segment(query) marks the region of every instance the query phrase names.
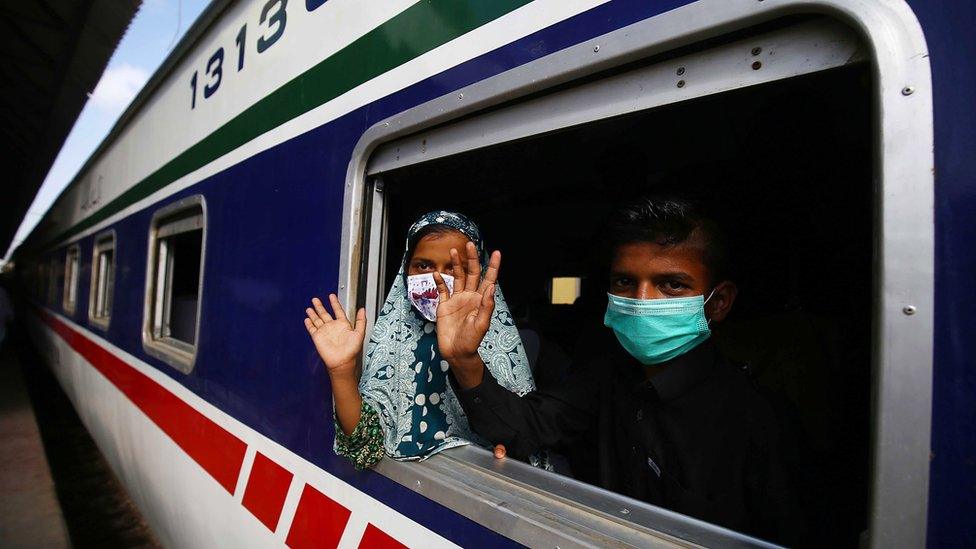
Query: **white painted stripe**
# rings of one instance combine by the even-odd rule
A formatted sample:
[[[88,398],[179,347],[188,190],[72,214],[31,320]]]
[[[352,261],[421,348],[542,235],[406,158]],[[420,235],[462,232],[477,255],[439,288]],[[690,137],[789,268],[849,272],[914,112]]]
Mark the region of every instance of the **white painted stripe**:
[[[75,224],[96,208],[110,201],[257,102],[323,60],[331,56],[415,4],[418,0],[330,0],[310,14],[299,1],[289,3],[284,31],[273,46],[258,54],[255,47],[257,36],[268,36],[269,24],[260,24],[259,17],[268,0],[241,0],[231,4],[195,44],[127,124],[125,129],[80,178],[65,200],[55,205],[54,218],[68,226]],[[215,82],[205,74],[210,57],[222,47],[225,53],[219,87],[209,99],[201,97],[202,86]],[[244,69],[237,71],[236,36],[247,25]],[[192,89],[190,83],[195,72],[198,79],[195,108],[191,108]]]
[[[246,449],[241,469],[234,493],[234,498],[238,503],[242,502],[247,483],[249,479],[256,455],[256,450],[253,445],[248,445]]]
[[[257,154],[321,126],[361,107],[390,95],[425,79],[587,10],[602,4],[609,0],[536,0],[371,80],[251,141],[177,180],[171,184],[59,244],[76,240],[97,232],[110,225],[165,198],[235,165]]]
[[[301,494],[305,486],[305,482],[293,477],[284,501],[281,514],[275,532],[275,538],[282,544],[284,544],[289,530],[297,510]]]
[[[362,538],[368,523],[365,516],[361,513],[353,513],[350,518],[342,537],[337,545],[337,549],[357,549]]]

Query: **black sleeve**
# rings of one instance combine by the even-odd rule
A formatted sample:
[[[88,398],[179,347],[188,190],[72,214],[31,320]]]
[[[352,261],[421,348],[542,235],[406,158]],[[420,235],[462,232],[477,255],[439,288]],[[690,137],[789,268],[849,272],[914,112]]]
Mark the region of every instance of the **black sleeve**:
[[[504,444],[508,454],[518,459],[525,459],[538,450],[552,448],[560,444],[571,443],[585,433],[596,420],[598,394],[590,368],[586,368],[568,377],[560,386],[546,391],[535,391],[520,397],[499,385],[486,369],[482,384],[467,390],[461,390],[452,379],[456,393],[473,430],[493,444]]]
[[[793,466],[795,450],[791,434],[785,431],[782,425],[771,425],[767,431],[765,439],[756,445],[748,462],[749,468],[747,472],[747,502],[753,518],[755,533],[761,537],[779,543],[794,547],[802,544],[806,538],[805,517],[797,494],[796,472]]]

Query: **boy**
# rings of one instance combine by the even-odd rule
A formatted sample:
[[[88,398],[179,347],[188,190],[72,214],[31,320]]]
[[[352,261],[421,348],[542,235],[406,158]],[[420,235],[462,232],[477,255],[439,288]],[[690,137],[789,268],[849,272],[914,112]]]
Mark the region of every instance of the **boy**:
[[[785,437],[775,413],[743,374],[720,353],[709,338],[711,323],[725,320],[736,298],[736,285],[725,278],[726,246],[716,224],[701,214],[692,203],[672,198],[642,198],[618,210],[607,230],[611,254],[607,310],[604,321],[615,337],[591,338],[590,348],[600,348],[558,388],[518,396],[497,385],[476,354],[484,311],[473,309],[470,314],[438,321],[438,340],[458,342],[448,358],[455,388],[473,430],[498,446],[495,457],[510,454],[521,459],[544,448],[590,446],[596,454],[596,481],[605,488],[709,522],[782,543],[801,541],[802,524],[785,458]],[[482,309],[493,305],[485,298]],[[467,265],[468,272],[481,266]],[[448,299],[445,287],[440,299]]]

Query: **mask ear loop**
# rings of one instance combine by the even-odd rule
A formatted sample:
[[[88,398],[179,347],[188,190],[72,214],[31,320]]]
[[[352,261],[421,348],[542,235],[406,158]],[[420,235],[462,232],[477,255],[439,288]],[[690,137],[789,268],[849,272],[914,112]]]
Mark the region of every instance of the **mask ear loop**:
[[[703,315],[704,313],[704,307],[713,296],[717,289],[715,286],[703,303]],[[710,328],[710,325],[711,319],[707,318],[706,319],[706,323]]]

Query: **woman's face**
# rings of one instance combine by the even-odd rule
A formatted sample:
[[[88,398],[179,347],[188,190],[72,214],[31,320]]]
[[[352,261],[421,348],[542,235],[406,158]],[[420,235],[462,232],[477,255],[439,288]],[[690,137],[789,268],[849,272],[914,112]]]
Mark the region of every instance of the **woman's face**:
[[[430,234],[422,238],[417,244],[408,264],[408,275],[413,275],[437,272],[444,274],[452,274],[452,266],[450,252],[452,248],[457,250],[463,266],[466,259],[466,244],[469,239],[459,231],[451,230],[446,233]]]

